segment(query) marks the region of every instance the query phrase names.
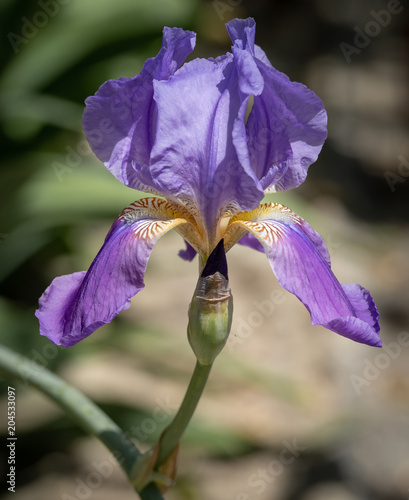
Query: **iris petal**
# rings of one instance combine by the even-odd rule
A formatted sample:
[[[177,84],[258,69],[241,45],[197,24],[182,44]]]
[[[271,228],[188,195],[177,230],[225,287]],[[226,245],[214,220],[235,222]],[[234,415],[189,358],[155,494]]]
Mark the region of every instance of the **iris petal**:
[[[262,93],[255,93],[254,103],[246,125],[250,163],[265,192],[273,192],[287,190],[298,186],[305,180],[308,168],[317,158],[327,135],[327,116],[321,100],[310,90],[300,83],[290,81],[287,76],[273,68],[262,50],[254,44],[255,24],[253,19],[240,20],[236,19],[226,25],[233,43],[233,52],[237,61],[241,52],[244,52],[253,59],[264,82]]]
[[[197,253],[195,249],[186,241],[185,242],[186,247],[185,249],[181,249],[178,254],[181,258],[187,261],[192,261],[194,257],[195,257]]]
[[[132,78],[123,78],[108,81],[102,85],[95,95],[86,99],[86,108],[83,115],[83,127],[90,146],[96,155],[119,181],[128,186],[146,192],[158,193],[146,167],[149,163],[151,149],[154,141],[155,127],[155,108],[153,100],[153,79],[165,80],[180,67],[189,53],[193,50],[195,43],[195,33],[177,28],[164,28],[162,47],[157,56],[146,61],[140,74]]]
[[[279,204],[265,204],[252,211],[239,214],[232,219],[224,237],[229,239],[229,232],[237,232],[236,226],[248,231],[256,237],[263,246],[271,266],[281,286],[297,296],[304,304],[310,313],[312,324],[319,324],[355,341],[375,346],[381,346],[379,335],[378,313],[374,301],[367,290],[356,284],[340,284],[331,270],[328,252],[322,239],[304,220],[289,209]]]
[[[144,275],[150,254],[155,244],[165,233],[173,228],[189,224],[175,208],[164,200],[153,198],[146,198],[135,202],[125,209],[114,223],[109,232],[101,249],[87,272],[81,272],[55,278],[40,299],[36,315],[40,322],[40,334],[47,336],[53,343],[67,347],[76,344],[104,324],[109,322],[121,311],[130,307],[130,299],[144,287]]]
[[[167,197],[185,205],[196,218],[201,220],[206,232],[211,239],[220,216],[227,211],[236,212],[255,208],[263,197],[263,192],[250,166],[238,161],[238,157],[233,142],[237,127],[237,119],[242,119],[244,132],[244,113],[248,96],[239,87],[241,83],[248,93],[254,84],[256,91],[263,83],[255,74],[253,79],[247,75],[245,83],[241,81],[232,62],[233,56],[229,54],[217,60],[196,59],[186,64],[167,81],[154,81],[155,97],[158,111],[157,120],[158,125],[155,143],[152,152],[150,172],[160,191]]]

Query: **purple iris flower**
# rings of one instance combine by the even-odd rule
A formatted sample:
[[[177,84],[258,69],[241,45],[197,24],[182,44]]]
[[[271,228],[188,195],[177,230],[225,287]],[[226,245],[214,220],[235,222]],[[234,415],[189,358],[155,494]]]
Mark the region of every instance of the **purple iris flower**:
[[[236,19],[226,25],[232,41],[232,52],[214,59],[197,59],[183,63],[195,44],[195,33],[176,28],[164,28],[162,46],[157,56],[146,61],[140,74],[134,77],[107,81],[86,103],[83,125],[89,143],[95,154],[118,180],[129,187],[155,195],[134,202],[123,211],[113,224],[101,249],[88,270],[55,278],[40,299],[40,308],[35,312],[40,322],[40,332],[56,344],[68,347],[78,343],[130,305],[130,299],[144,287],[144,276],[150,253],[160,237],[174,228],[187,243],[180,255],[188,260],[199,254],[201,270],[218,242],[223,238],[226,252],[236,243],[264,251],[281,286],[298,297],[310,312],[312,324],[319,324],[355,341],[380,347],[378,312],[370,293],[357,284],[340,284],[331,271],[329,255],[322,238],[299,216],[286,207],[276,203],[260,203],[265,193],[284,191],[298,186],[305,180],[308,168],[317,158],[327,135],[327,116],[322,102],[312,91],[273,68],[263,51],[254,43],[255,23],[253,19],[240,20]]]

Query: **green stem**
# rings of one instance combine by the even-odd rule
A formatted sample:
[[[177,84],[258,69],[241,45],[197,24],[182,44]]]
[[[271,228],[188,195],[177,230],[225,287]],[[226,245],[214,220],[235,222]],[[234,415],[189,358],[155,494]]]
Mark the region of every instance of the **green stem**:
[[[84,430],[100,439],[113,454],[120,464],[129,478],[132,479],[131,475],[134,464],[142,455],[133,443],[113,421],[97,406],[79,391],[45,368],[3,346],[0,346],[0,371],[21,381],[26,384],[28,383],[47,395],[55,402],[68,414],[77,421]],[[156,486],[151,484],[149,489],[139,494],[143,500],[164,500]]]
[[[184,398],[182,403],[170,426],[166,430],[161,440],[156,467],[160,466],[169,457],[176,447],[180,440],[187,426],[191,419],[202,394],[206,384],[212,365],[202,365],[197,361],[194,371]]]

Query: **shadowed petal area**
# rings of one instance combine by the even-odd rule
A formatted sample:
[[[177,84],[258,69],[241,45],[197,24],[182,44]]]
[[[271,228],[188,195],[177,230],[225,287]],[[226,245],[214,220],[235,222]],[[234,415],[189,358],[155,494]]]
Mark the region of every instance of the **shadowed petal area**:
[[[189,53],[193,50],[195,43],[195,33],[177,28],[164,28],[162,47],[157,56],[146,61],[140,74],[132,78],[123,78],[108,81],[102,85],[95,95],[86,99],[86,108],[83,115],[83,127],[90,146],[96,155],[119,181],[128,186],[146,192],[157,192],[153,187],[148,168],[151,149],[154,141],[156,117],[153,95],[153,79],[165,80],[181,66]]]
[[[254,97],[254,103],[246,125],[250,163],[265,192],[274,192],[286,190],[299,186],[305,180],[308,168],[317,158],[327,135],[327,117],[323,104],[316,94],[300,83],[293,82],[284,74],[272,67],[263,51],[254,43],[255,31],[255,21],[250,18],[245,20],[234,19],[226,25],[233,43],[233,52],[235,59],[239,61],[239,55],[244,52],[253,59],[264,81],[263,91]]]
[[[144,275],[150,254],[155,244],[166,232],[175,227],[189,223],[166,201],[155,198],[146,198],[137,201],[126,208],[114,223],[109,232],[101,249],[87,272],[80,272],[55,278],[39,300],[39,308],[35,313],[40,322],[40,333],[46,336],[55,344],[70,347],[85,338],[105,323],[109,322],[121,311],[130,307],[130,299],[144,287]]]
[[[231,221],[231,231],[235,232],[236,225],[247,230],[257,238],[263,246],[273,270],[281,286],[297,296],[304,304],[310,313],[312,324],[320,324],[333,331],[358,342],[374,346],[382,346],[379,336],[378,310],[369,292],[357,284],[340,284],[331,270],[328,252],[322,238],[300,217],[286,207],[278,204],[263,204],[255,210],[236,215]],[[224,238],[228,238],[230,229],[229,227]]]

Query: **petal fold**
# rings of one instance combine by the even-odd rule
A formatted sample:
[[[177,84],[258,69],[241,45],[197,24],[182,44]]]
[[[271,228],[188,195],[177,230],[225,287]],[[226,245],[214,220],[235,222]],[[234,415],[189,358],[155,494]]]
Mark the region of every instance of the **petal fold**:
[[[274,203],[262,205],[253,211],[239,214],[232,219],[224,237],[228,240],[230,232],[240,234],[237,230],[237,226],[246,230],[256,237],[263,246],[271,266],[281,286],[297,296],[310,312],[312,324],[319,324],[339,334],[356,341],[375,346],[382,346],[379,334],[378,312],[369,291],[356,284],[340,284],[332,272],[327,248],[321,237],[300,217],[286,207]]]
[[[102,325],[111,321],[121,311],[130,307],[130,298],[144,288],[144,275],[150,254],[155,244],[165,233],[174,228],[189,224],[183,216],[171,205],[165,201],[157,198],[146,198],[137,201],[126,207],[111,228],[101,249],[87,272],[80,272],[55,278],[39,300],[39,309],[35,312],[40,324],[40,333],[46,336],[55,344],[70,347],[89,335]]]

